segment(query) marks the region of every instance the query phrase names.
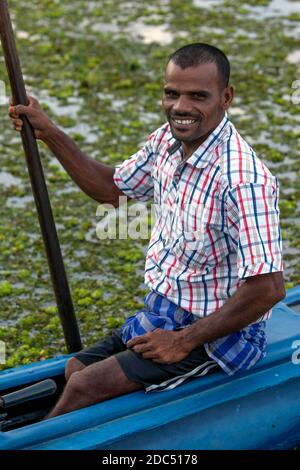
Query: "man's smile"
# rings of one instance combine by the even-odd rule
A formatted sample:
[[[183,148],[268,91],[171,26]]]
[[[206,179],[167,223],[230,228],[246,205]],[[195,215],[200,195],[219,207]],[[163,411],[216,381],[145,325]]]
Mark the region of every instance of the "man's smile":
[[[171,121],[174,127],[176,127],[176,129],[179,129],[186,130],[192,127],[193,127],[193,125],[199,121],[198,119],[185,117],[186,118],[180,117],[175,117],[171,116]]]

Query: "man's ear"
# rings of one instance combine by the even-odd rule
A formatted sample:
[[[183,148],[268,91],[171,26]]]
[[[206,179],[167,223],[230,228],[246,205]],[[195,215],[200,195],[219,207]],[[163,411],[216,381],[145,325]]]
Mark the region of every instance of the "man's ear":
[[[223,109],[226,110],[228,109],[234,97],[234,90],[233,86],[229,86],[225,88],[223,92]]]

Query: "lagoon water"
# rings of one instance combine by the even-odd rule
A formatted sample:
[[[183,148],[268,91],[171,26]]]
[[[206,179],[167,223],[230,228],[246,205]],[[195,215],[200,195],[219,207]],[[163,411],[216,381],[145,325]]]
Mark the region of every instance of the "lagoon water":
[[[145,140],[150,132],[164,122],[160,104],[163,71],[166,58],[174,49],[188,42],[201,41],[213,43],[224,49],[232,62],[232,81],[237,89],[230,115],[237,127],[280,181],[281,197],[280,203],[286,287],[300,284],[300,114],[299,110],[300,68],[299,44],[300,28],[300,2],[287,0],[251,1],[152,0],[149,5],[139,1],[87,1],[10,0],[10,7],[16,33],[18,48],[28,92],[38,98],[53,120],[72,137],[83,151],[93,158],[114,165],[131,155]],[[0,212],[0,339],[8,343],[8,360],[6,367],[46,357],[65,349],[56,308],[19,135],[12,130],[7,115],[7,99],[0,101]],[[97,240],[97,205],[79,190],[44,145],[39,146],[75,306],[85,343],[90,343],[104,333],[121,324],[126,317],[140,307],[145,291],[143,272],[147,240]],[[8,94],[9,88],[3,58],[0,53],[0,78]]]

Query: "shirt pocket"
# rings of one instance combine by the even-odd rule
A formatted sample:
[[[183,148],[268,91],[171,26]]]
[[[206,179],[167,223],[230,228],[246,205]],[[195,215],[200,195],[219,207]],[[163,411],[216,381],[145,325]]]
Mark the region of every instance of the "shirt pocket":
[[[188,268],[195,270],[195,269],[201,273],[205,271],[205,267],[208,256],[205,248],[205,244],[204,229],[193,231],[189,231],[183,230],[177,239],[174,243],[173,247],[173,251],[175,255],[179,262],[183,264]]]

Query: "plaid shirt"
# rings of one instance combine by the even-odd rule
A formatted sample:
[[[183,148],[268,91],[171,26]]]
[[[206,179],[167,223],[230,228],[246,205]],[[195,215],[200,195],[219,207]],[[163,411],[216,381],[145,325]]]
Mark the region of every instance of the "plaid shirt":
[[[219,125],[189,158],[184,161],[181,143],[173,138],[168,123],[151,134],[143,148],[116,168],[114,179],[116,185],[130,198],[145,201],[154,200],[156,212],[156,220],[153,228],[146,258],[145,281],[149,288],[196,317],[204,317],[221,308],[228,298],[251,276],[283,270],[278,201],[279,193],[278,180],[257,157],[252,149],[243,139],[225,114]],[[218,362],[228,374],[237,370],[250,367],[265,354],[264,321],[271,315],[269,310],[256,325],[249,326],[245,334],[241,332],[206,344],[207,353]]]

